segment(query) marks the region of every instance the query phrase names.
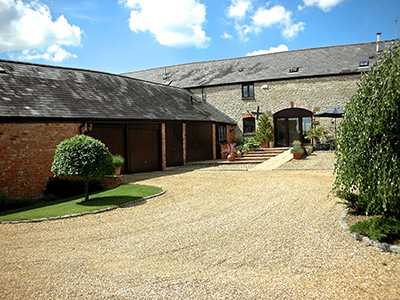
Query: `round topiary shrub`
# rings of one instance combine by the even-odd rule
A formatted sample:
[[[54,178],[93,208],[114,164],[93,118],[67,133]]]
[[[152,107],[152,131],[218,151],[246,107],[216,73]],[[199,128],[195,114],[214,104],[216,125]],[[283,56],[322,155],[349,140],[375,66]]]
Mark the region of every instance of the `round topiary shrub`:
[[[79,179],[85,181],[86,185],[85,190],[85,201],[88,201],[88,194],[89,180],[98,179],[105,175],[110,175],[114,173],[115,169],[112,156],[107,147],[100,141],[85,135],[77,135],[77,136],[63,141],[57,146],[51,170],[56,176],[74,176]]]

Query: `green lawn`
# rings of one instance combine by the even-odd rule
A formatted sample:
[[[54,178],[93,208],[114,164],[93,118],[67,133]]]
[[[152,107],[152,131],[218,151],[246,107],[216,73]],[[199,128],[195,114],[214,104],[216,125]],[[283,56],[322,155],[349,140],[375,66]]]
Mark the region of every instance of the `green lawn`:
[[[157,187],[141,185],[121,185],[117,187],[109,190],[97,192],[90,195],[89,201],[84,202],[84,195],[80,196],[41,204],[7,211],[0,212],[0,221],[12,221],[29,220],[54,217],[88,212],[108,208],[113,207],[147,197],[162,192],[162,189]]]

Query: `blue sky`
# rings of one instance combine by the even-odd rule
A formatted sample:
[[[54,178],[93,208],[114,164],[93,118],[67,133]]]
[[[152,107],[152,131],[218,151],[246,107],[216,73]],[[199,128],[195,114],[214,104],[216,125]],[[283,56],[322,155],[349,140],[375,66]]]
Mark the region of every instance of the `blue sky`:
[[[270,0],[129,0],[0,0],[0,59],[14,60],[119,73],[191,62],[229,58],[274,51],[283,51],[344,44],[376,41],[376,32],[382,32],[382,39],[395,39],[395,19],[400,16],[400,0]],[[400,37],[400,23],[398,29]]]

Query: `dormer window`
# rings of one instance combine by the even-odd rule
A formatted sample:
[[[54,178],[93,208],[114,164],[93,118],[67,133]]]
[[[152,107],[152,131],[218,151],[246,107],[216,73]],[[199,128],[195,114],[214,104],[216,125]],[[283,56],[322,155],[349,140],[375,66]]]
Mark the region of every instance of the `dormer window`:
[[[299,67],[292,67],[289,69],[289,73],[297,73],[299,71]]]
[[[369,61],[362,61],[359,63],[359,67],[368,67],[369,65]]]

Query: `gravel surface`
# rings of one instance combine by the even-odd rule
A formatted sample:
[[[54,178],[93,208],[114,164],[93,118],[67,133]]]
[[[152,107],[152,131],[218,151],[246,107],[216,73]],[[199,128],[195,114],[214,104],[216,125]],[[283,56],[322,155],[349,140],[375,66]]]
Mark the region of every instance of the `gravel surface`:
[[[335,203],[339,200],[330,193],[334,178],[331,170],[283,170],[247,172],[245,166],[224,165],[199,168],[174,168],[168,171],[133,175],[126,178],[136,183],[159,186],[167,191],[164,195],[139,203],[134,206],[96,215],[89,215],[71,219],[14,225],[0,224],[0,291],[1,299],[400,299],[400,255],[382,252],[374,247],[368,247],[346,234],[338,224],[338,219],[344,208]],[[317,160],[327,156],[322,154]]]

